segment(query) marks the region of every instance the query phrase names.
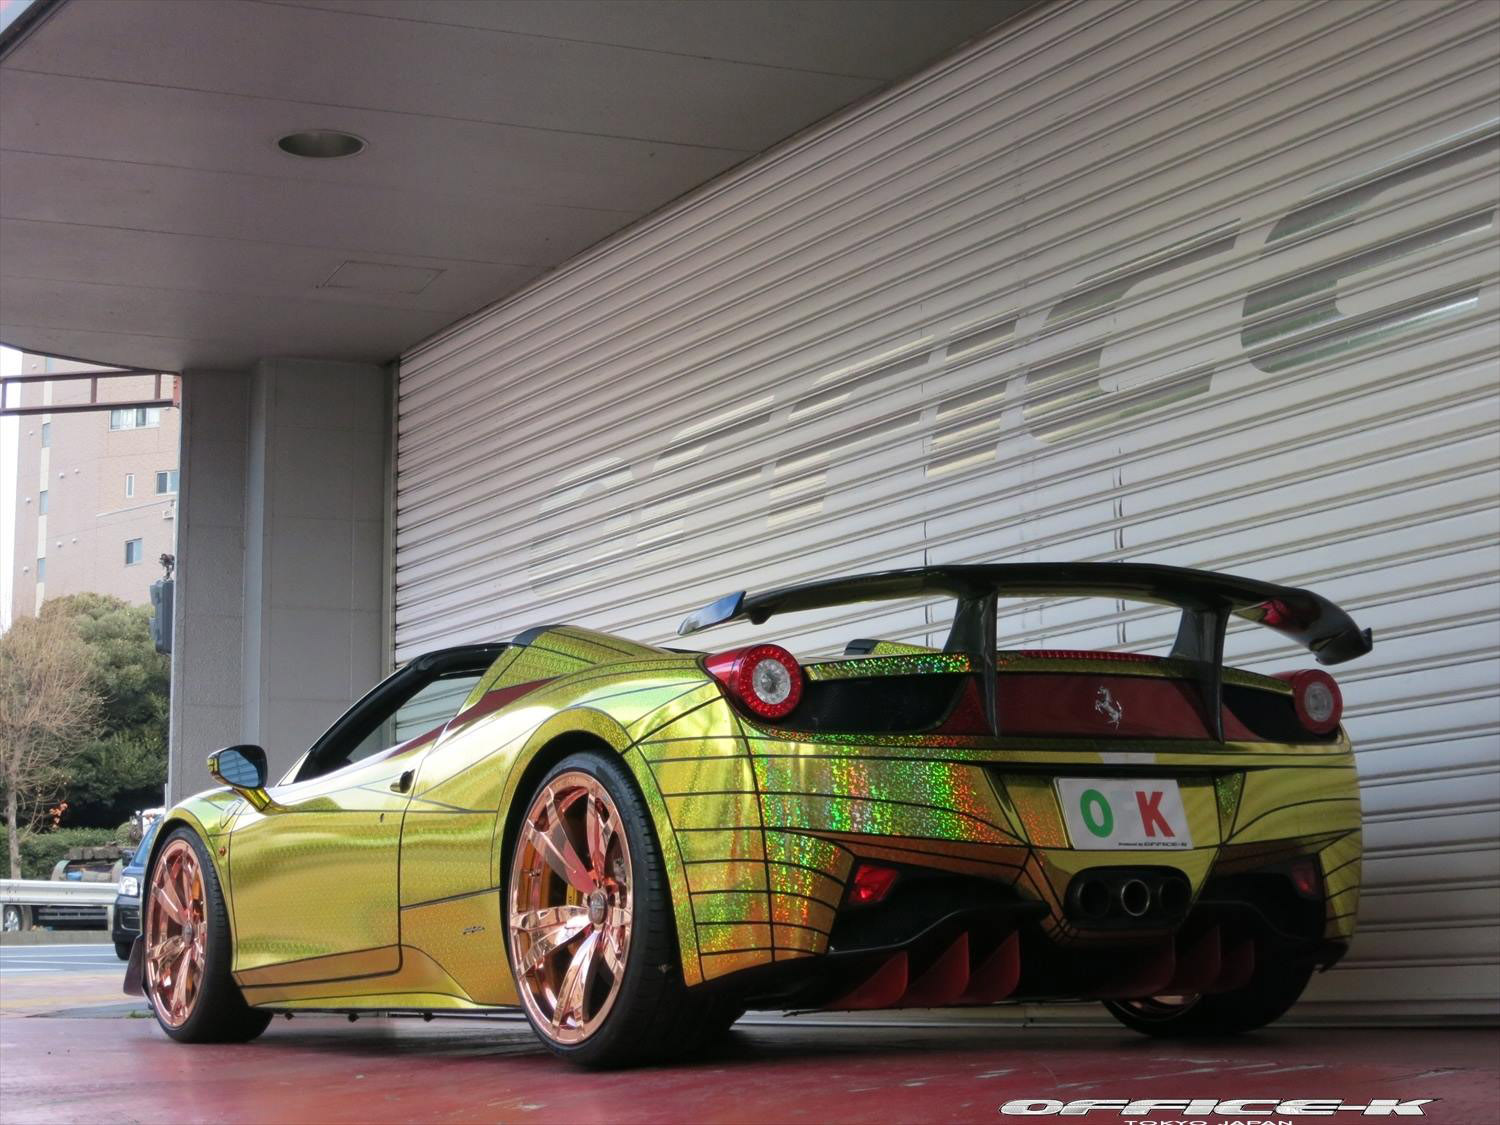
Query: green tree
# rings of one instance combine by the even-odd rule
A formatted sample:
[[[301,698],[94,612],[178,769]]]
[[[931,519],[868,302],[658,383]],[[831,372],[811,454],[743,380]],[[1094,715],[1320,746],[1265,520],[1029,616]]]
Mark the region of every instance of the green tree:
[[[94,671],[91,655],[65,620],[22,618],[0,637],[0,786],[3,790],[7,848],[11,878],[22,877],[21,849],[26,836],[44,819],[47,805],[67,785],[70,754],[96,727],[100,701],[89,685]]]
[[[156,652],[149,633],[150,610],[108,595],[84,593],[45,602],[40,617],[65,622],[91,655],[91,689],[102,701],[97,734],[78,742],[68,763],[67,811],[65,823],[80,826],[115,826],[137,808],[160,804],[166,777],[168,704],[171,668],[167,656]]]

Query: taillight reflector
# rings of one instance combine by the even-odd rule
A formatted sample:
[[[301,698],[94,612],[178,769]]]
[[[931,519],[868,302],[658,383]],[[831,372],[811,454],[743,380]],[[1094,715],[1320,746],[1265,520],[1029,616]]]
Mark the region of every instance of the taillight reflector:
[[[734,697],[755,715],[770,719],[781,718],[792,712],[800,701],[803,690],[803,672],[797,661],[787,650],[776,645],[764,644],[712,656],[705,661],[706,669],[727,688]]]
[[[1342,715],[1342,697],[1336,681],[1327,673],[1315,668],[1291,673],[1283,673],[1277,677],[1291,683],[1294,707],[1299,721],[1309,731],[1319,734],[1327,734],[1337,728]]]
[[[862,863],[856,869],[849,885],[847,900],[852,905],[867,905],[880,902],[886,897],[897,880],[899,873],[897,869],[878,864]]]
[[[1297,892],[1302,898],[1317,899],[1322,897],[1322,883],[1317,861],[1310,858],[1302,858],[1292,862],[1289,868],[1290,877]]]

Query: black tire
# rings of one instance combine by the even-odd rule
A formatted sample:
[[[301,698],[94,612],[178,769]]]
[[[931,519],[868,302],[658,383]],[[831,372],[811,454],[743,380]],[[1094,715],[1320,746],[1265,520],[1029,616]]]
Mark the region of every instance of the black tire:
[[[586,751],[573,754],[555,765],[525,799],[527,808],[555,777],[574,770],[589,774],[604,787],[620,814],[630,848],[634,898],[632,932],[620,992],[600,1027],[580,1042],[565,1045],[551,1039],[524,1005],[523,1009],[537,1036],[554,1055],[584,1067],[619,1067],[686,1057],[718,1041],[745,1009],[730,995],[685,986],[667,877],[650,814],[632,776],[613,753]],[[507,891],[502,900],[508,912],[511,863],[517,847],[511,840],[507,862]]]
[[[113,944],[118,959],[122,961],[128,961],[131,953],[133,941],[114,941]]]
[[[263,1032],[271,1020],[271,1013],[249,1007],[232,977],[232,940],[224,898],[208,850],[196,833],[185,827],[179,827],[163,841],[157,851],[159,856],[174,839],[185,838],[194,851],[203,874],[204,912],[207,929],[203,983],[186,1020],[175,1028],[163,1018],[151,989],[146,990],[159,1026],[170,1038],[183,1043],[237,1043],[252,1040]],[[142,934],[151,934],[146,913],[153,908],[150,899],[150,870],[143,879]]]
[[[1203,995],[1177,1003],[1167,1003],[1154,999],[1127,1001],[1105,1001],[1104,1005],[1119,1022],[1140,1033],[1161,1038],[1201,1038],[1236,1035],[1262,1028],[1277,1020],[1293,1006],[1307,986],[1312,973],[1312,965],[1260,960],[1250,982],[1243,988],[1228,992]]]

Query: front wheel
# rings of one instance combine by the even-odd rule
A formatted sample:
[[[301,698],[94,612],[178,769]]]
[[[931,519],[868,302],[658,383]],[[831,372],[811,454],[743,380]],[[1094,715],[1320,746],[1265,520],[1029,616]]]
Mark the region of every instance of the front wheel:
[[[232,949],[225,902],[206,848],[197,835],[186,827],[175,830],[165,841],[150,870],[142,906],[144,949],[144,989],[160,1027],[174,1040],[192,1043],[249,1041],[259,1035],[269,1023],[271,1014],[248,1007],[231,976]]]
[[[1197,1038],[1239,1034],[1264,1027],[1284,1015],[1299,998],[1310,980],[1312,969],[1310,965],[1263,960],[1258,963],[1250,982],[1242,988],[1227,992],[1203,995],[1162,996],[1122,1001],[1106,1001],[1105,1006],[1116,1019],[1127,1027],[1147,1035],[1166,1038]]]
[[[647,809],[627,771],[612,754],[585,751],[566,758],[548,773],[531,797],[512,849],[506,901],[509,958],[524,1010],[536,1034],[553,1053],[586,1066],[614,1066],[682,1055],[722,1033],[741,1011],[725,998],[684,987],[664,865]]]

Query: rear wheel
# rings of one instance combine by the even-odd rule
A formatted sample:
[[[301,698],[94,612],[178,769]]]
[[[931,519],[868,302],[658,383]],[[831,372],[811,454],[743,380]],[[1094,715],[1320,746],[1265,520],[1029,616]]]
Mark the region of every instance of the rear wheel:
[[[685,1054],[722,1033],[741,1011],[725,998],[684,987],[664,866],[648,812],[627,771],[612,755],[585,751],[568,757],[548,773],[531,797],[512,850],[506,899],[509,959],[527,1018],[545,1045],[557,1055],[588,1066],[614,1066]]]
[[[1312,966],[1261,960],[1251,980],[1244,988],[1216,994],[1162,996],[1122,1001],[1106,1001],[1105,1006],[1119,1022],[1141,1033],[1159,1037],[1206,1037],[1238,1034],[1264,1027],[1284,1015],[1300,997],[1311,977]]]
[[[192,830],[180,827],[169,836],[151,867],[142,904],[142,924],[145,943],[144,989],[160,1026],[171,1037],[182,1042],[244,1042],[258,1036],[269,1023],[271,1014],[248,1007],[230,974],[232,955],[227,915],[218,880],[204,844]]]

